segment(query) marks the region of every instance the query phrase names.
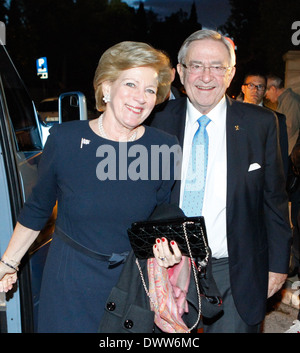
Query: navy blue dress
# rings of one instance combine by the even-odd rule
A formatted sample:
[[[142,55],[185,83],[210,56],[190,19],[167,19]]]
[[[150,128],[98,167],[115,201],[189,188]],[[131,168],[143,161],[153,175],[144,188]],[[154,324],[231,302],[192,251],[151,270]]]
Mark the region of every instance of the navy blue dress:
[[[146,220],[158,204],[168,202],[174,178],[173,163],[158,163],[155,152],[162,145],[169,147],[177,144],[176,138],[154,128],[146,126],[144,135],[134,142],[120,143],[104,139],[93,132],[88,121],[76,121],[53,127],[47,141],[39,167],[39,179],[19,217],[19,222],[28,228],[40,230],[48,219],[57,200],[58,204],[57,226],[80,244],[94,251],[105,254],[122,253],[131,249],[127,234],[127,230],[133,221]],[[108,268],[108,262],[94,259],[83,254],[71,247],[54,233],[48,254],[43,276],[40,302],[39,323],[39,332],[96,332],[104,309],[104,304],[112,288],[116,283],[123,266]]]

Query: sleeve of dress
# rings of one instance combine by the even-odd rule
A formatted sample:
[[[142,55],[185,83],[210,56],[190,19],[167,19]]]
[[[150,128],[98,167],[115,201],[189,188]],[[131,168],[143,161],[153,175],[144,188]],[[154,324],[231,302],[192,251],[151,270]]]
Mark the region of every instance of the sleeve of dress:
[[[181,168],[182,150],[179,144],[178,139],[174,136],[172,136],[168,144],[169,149],[170,153],[169,154],[170,158],[168,164],[168,159],[162,159],[161,171],[162,169],[162,183],[160,187],[157,192],[157,205],[165,203],[169,203],[170,201],[171,192],[175,182],[175,180],[179,180],[181,175]]]
[[[51,129],[38,166],[38,176],[36,185],[34,186],[19,215],[18,220],[19,223],[28,228],[35,230],[41,230],[48,220],[51,215],[57,199],[57,180],[56,167],[57,161],[56,159],[58,146],[57,139],[57,126],[55,126]]]

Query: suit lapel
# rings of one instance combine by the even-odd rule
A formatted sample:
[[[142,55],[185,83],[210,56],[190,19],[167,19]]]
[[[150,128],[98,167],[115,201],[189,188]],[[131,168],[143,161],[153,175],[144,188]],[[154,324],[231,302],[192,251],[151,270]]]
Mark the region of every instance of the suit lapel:
[[[248,168],[247,128],[244,124],[244,111],[241,109],[242,105],[226,96],[227,105],[226,124],[227,154],[227,215],[230,209],[235,191],[238,189],[241,167]],[[184,132],[185,128],[186,100],[182,100],[176,107],[170,111],[172,118],[172,125],[168,130],[169,133],[176,135],[182,148],[183,148]],[[171,202],[179,202],[180,192],[180,180],[177,180],[174,185],[171,200]]]
[[[186,118],[187,100],[188,99],[178,99],[178,104],[173,107],[173,109],[171,109],[169,113],[172,118],[172,123],[170,127],[168,132],[177,136],[180,146],[183,148],[184,135]]]
[[[227,147],[227,215],[231,205],[235,190],[237,190],[239,183],[241,167],[248,168],[248,161],[247,134],[247,130],[243,120],[244,113],[242,109],[240,109],[240,104],[227,97],[226,131]]]
[[[183,145],[185,128],[187,103],[187,99],[182,99],[180,102],[178,101],[179,104],[171,111],[172,117],[172,125],[170,128],[169,133],[176,135],[178,139],[180,145],[183,151]],[[179,204],[180,200],[180,194],[181,180],[177,180],[174,185],[173,188],[171,196],[171,202],[173,203]]]

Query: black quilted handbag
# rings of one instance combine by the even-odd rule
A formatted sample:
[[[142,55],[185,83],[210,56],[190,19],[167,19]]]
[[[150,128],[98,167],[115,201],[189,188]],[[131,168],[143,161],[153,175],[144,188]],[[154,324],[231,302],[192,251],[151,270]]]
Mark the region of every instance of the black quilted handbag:
[[[183,255],[192,257],[204,262],[208,261],[209,252],[204,217],[200,216],[201,217],[180,217],[168,219],[156,220],[152,220],[141,222],[134,222],[128,231],[128,235],[135,255],[138,259],[145,259],[153,257],[153,246],[155,243],[157,238],[165,237],[169,242],[173,240],[176,242]],[[203,262],[202,266],[205,267]]]

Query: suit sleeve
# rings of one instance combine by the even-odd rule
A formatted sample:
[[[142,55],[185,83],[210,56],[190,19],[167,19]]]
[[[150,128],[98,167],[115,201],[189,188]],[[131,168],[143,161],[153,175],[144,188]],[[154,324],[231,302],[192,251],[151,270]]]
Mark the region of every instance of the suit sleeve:
[[[269,259],[269,271],[279,273],[287,273],[288,271],[289,260],[291,240],[291,230],[289,221],[288,204],[288,197],[285,188],[285,179],[283,171],[282,162],[277,137],[277,120],[273,119],[267,131],[265,155],[266,165],[265,175],[264,198],[265,227],[266,227],[268,239]],[[273,147],[277,145],[277,149]]]
[[[292,151],[291,156],[292,162],[295,168],[298,175],[300,174],[300,131],[299,129],[299,133],[297,141]]]

